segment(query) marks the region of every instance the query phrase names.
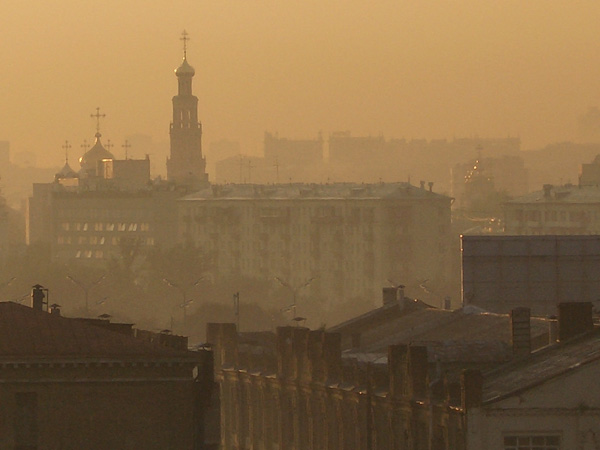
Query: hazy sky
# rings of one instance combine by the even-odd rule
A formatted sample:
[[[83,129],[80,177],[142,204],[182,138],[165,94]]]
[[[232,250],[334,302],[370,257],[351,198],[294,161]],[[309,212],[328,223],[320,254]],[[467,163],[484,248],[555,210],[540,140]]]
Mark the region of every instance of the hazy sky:
[[[98,105],[108,115],[101,125],[104,137],[115,142],[118,157],[125,136],[139,133],[167,143],[172,97],[177,91],[173,70],[181,62],[180,32],[185,28],[190,34],[188,61],[195,67],[194,90],[200,101],[199,113],[204,127],[204,144],[223,138],[239,139],[245,152],[259,153],[265,129],[290,137],[315,137],[319,131],[351,130],[354,135],[383,134],[387,137],[425,138],[520,135],[526,150],[556,141],[577,138],[577,117],[600,100],[600,2],[567,0],[465,0],[461,1],[393,0],[102,0],[6,0],[2,1],[0,53],[0,140],[10,140],[12,152],[35,151],[41,164],[62,165],[64,139],[71,140],[73,157],[79,156],[82,139],[94,140],[95,124],[90,115]]]

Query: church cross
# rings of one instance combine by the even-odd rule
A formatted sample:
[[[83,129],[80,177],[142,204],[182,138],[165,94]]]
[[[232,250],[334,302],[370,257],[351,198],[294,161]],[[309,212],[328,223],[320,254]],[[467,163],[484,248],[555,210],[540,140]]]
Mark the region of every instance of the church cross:
[[[105,145],[108,151],[110,151],[113,146],[114,148],[114,144],[112,144],[110,139],[108,139],[106,144]]]
[[[80,147],[84,150],[84,154],[89,149],[90,145],[88,144],[86,139],[84,139],[84,140]]]
[[[103,118],[107,116],[105,114],[101,114],[99,113],[100,109],[98,106],[96,109],[96,114],[91,114],[90,117],[95,118],[96,118],[97,125],[96,123],[96,129],[97,133],[99,133],[100,127],[100,118]]]
[[[127,161],[128,157],[128,150],[131,146],[128,141],[129,140],[125,140],[125,142],[122,146],[124,149],[125,147],[125,158]]]
[[[186,30],[183,30],[181,39],[179,40],[183,41],[183,47],[184,59],[188,58],[187,57],[187,41],[189,41],[190,40],[189,35]]]
[[[65,140],[65,144],[61,147],[65,150],[65,159],[68,164],[68,152],[71,147],[71,146],[68,140]]]

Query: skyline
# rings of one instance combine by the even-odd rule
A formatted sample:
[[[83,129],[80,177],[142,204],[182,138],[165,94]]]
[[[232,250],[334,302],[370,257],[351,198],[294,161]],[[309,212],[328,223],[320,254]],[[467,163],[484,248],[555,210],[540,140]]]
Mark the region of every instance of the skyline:
[[[31,0],[12,5],[2,24],[5,34],[0,53],[7,63],[1,67],[3,104],[0,115],[0,140],[10,140],[12,153],[31,151],[37,155],[39,166],[60,165],[64,160],[64,140],[72,142],[72,161],[79,157],[79,147],[85,138],[91,144],[96,124],[90,116],[98,106],[106,117],[100,125],[104,143],[111,138],[118,156],[126,136],[147,135],[168,152],[168,131],[171,118],[171,99],[178,87],[173,71],[182,62],[181,31],[189,32],[188,60],[195,69],[194,94],[199,97],[199,116],[204,128],[204,149],[208,153],[210,143],[222,139],[239,140],[244,154],[260,155],[264,131],[278,132],[280,136],[300,139],[347,129],[354,135],[379,135],[397,138],[520,137],[526,150],[561,140],[579,140],[576,118],[600,102],[599,33],[595,26],[600,13],[600,4],[573,7],[569,2],[505,2],[484,4],[469,0],[448,4],[439,0],[419,5],[384,1],[372,5],[357,1],[314,1],[282,4],[271,0],[207,2],[182,1],[173,6],[162,0],[146,6],[134,1],[122,3],[110,0],[98,6],[63,0],[58,8],[37,0]],[[132,157],[142,157],[143,150],[132,148]],[[155,154],[153,165],[165,165]]]

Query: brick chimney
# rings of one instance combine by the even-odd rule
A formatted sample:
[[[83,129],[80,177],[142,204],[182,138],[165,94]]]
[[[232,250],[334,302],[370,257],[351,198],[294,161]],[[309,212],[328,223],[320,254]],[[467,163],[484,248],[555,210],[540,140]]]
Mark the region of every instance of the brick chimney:
[[[428,374],[428,358],[427,347],[423,346],[408,346],[408,372],[409,384],[411,392],[411,397],[416,398],[423,398],[427,396]]]
[[[386,306],[396,304],[397,300],[397,289],[394,287],[384,287],[382,290],[382,294],[383,306]]]
[[[530,308],[522,307],[513,309],[510,313],[511,323],[511,339],[514,358],[523,358],[528,356],[531,352],[531,335],[530,312]]]
[[[558,304],[558,337],[560,342],[570,339],[576,336],[593,330],[592,306],[592,302],[567,302]]]
[[[403,344],[402,344],[388,346],[388,361],[389,383],[389,392],[393,398],[399,398],[406,395],[407,361],[408,363],[408,346]]]
[[[473,407],[477,407],[481,405],[483,397],[482,398],[483,378],[481,371],[476,369],[466,369],[461,374],[461,405],[463,410],[465,411]]]

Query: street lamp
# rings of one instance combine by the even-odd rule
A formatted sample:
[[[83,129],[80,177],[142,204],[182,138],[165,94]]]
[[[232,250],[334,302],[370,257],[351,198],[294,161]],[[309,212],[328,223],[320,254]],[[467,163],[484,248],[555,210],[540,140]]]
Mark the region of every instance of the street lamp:
[[[166,278],[163,278],[163,282],[167,284],[170,287],[174,288],[180,292],[182,296],[182,303],[175,306],[183,309],[183,322],[184,329],[186,328],[187,316],[187,307],[189,307],[194,300],[188,300],[187,296],[188,292],[188,289],[192,288],[198,285],[205,277],[203,276],[198,279],[192,283],[187,285],[183,286],[170,280]]]
[[[300,285],[292,286],[291,284],[279,277],[274,277],[276,281],[292,293],[292,304],[282,309],[282,311],[292,311],[293,316],[291,320],[296,320],[296,302],[299,291],[308,286],[316,279],[316,277],[312,277],[299,284]]]
[[[88,304],[89,294],[90,290],[104,280],[106,276],[103,275],[95,281],[91,283],[83,283],[80,281],[69,275],[67,275],[66,279],[68,279],[72,282],[80,287],[84,291],[85,297],[85,313],[87,317],[89,314],[89,308]]]

